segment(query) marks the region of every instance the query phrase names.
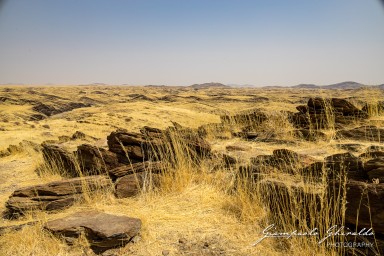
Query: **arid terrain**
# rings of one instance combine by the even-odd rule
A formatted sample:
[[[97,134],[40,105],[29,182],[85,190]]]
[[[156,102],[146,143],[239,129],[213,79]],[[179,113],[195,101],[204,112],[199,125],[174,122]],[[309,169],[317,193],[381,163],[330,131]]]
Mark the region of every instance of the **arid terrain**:
[[[0,210],[2,217],[0,228],[0,255],[291,255],[381,255],[384,249],[384,89],[370,87],[355,89],[258,88],[137,86],[14,86],[0,86]],[[281,238],[269,237],[255,244],[263,236],[263,230],[273,223],[276,233],[305,232],[316,229],[319,234]],[[319,243],[333,225],[352,231],[373,228],[374,235],[332,235],[324,243]],[[370,246],[334,246],[343,242],[365,243]]]

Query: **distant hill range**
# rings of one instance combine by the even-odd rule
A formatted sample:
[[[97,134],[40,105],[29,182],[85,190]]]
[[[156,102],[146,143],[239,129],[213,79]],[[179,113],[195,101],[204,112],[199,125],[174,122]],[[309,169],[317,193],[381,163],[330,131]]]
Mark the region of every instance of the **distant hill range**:
[[[198,84],[194,84],[190,86],[188,86],[188,87],[196,89],[200,89],[213,88],[231,88],[231,86],[222,84],[220,83],[211,82],[209,83]]]
[[[351,81],[345,81],[347,82],[343,82],[329,85],[325,85],[305,84],[301,84],[293,86],[267,86],[261,87],[249,85],[245,85],[229,84],[228,86],[232,87],[233,88],[245,87],[264,88],[268,89],[291,88],[312,89],[357,89],[365,87],[376,87],[382,89],[384,89],[384,84],[378,85],[366,85],[359,83]]]
[[[347,82],[343,82],[329,85],[325,85],[321,86],[312,84],[300,84],[295,86],[291,86],[291,88],[297,88],[316,89],[357,89],[365,87],[369,87],[366,85],[351,81],[345,81]],[[384,89],[384,84],[381,84],[373,87],[378,87],[382,89]]]

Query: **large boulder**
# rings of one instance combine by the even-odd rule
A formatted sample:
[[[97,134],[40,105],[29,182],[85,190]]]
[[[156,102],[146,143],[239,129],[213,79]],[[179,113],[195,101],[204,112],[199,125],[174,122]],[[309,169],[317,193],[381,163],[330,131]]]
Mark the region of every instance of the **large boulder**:
[[[347,116],[356,116],[364,118],[368,117],[366,113],[365,112],[360,110],[348,101],[344,99],[336,98],[327,99],[316,97],[318,98],[311,98],[309,99],[307,104],[308,108],[308,112],[311,114],[321,114],[329,112],[332,112],[338,115]]]
[[[130,164],[125,165],[118,167],[115,168],[108,171],[109,175],[114,179],[127,175],[136,173],[145,172],[145,171],[153,173],[160,173],[163,169],[164,167],[162,162],[153,162],[147,161],[145,162],[141,162]]]
[[[183,129],[169,128],[163,131],[156,128],[144,127],[139,134],[125,131],[117,131],[113,132],[107,137],[109,149],[112,152],[116,153],[119,160],[119,162],[127,164],[146,161],[159,161],[166,160],[170,161],[180,154],[188,155],[190,158],[195,159],[209,155],[211,150],[210,144],[196,132],[188,129]]]
[[[292,124],[297,128],[307,128],[320,129],[329,128],[334,126],[347,125],[353,123],[357,120],[361,120],[368,117],[367,113],[359,109],[345,99],[333,98],[328,99],[316,97],[317,98],[310,98],[306,106],[305,105],[297,106],[298,113],[293,113],[289,114],[289,119]]]
[[[109,151],[116,153],[120,162],[125,163],[144,161],[149,160],[152,147],[156,147],[157,145],[161,144],[161,140],[151,140],[150,138],[146,139],[146,138],[143,134],[123,131],[115,131],[110,134],[107,138],[108,148],[109,146]]]
[[[60,175],[64,176],[73,177],[79,177],[80,167],[77,162],[75,154],[67,150],[63,147],[59,145],[46,143],[44,142],[42,145],[42,152],[45,163],[51,168],[58,170]]]
[[[83,174],[88,175],[104,173],[109,170],[117,167],[120,165],[117,158],[116,154],[112,152],[105,149],[96,147],[88,144],[83,144],[77,147],[77,156],[80,163]]]
[[[343,191],[345,185],[346,195],[345,193],[346,201],[345,223],[358,227],[359,229],[364,228],[368,229],[373,228],[374,232],[384,234],[384,203],[383,205],[384,197],[384,184],[382,183],[376,184],[353,180],[349,180],[344,184],[343,182],[333,181],[329,183],[329,191]]]
[[[82,234],[84,234],[94,252],[100,253],[112,248],[124,246],[132,240],[132,238],[138,235],[141,228],[141,221],[140,219],[123,216],[119,216],[96,211],[81,211],[63,218],[50,221],[46,223],[44,227],[53,234],[61,238],[63,237],[68,244],[72,244]]]
[[[330,180],[343,178],[346,175],[350,179],[362,180],[366,180],[369,178],[364,171],[363,166],[362,160],[348,152],[346,153],[341,153],[332,155],[325,157],[324,161],[318,161],[310,164],[302,169],[303,176],[307,179],[318,180],[322,179],[323,175]]]
[[[82,198],[83,193],[106,188],[111,187],[112,184],[110,179],[106,176],[90,176],[88,177],[75,178],[52,182],[40,185],[26,187],[15,190],[6,203],[6,207],[8,210],[9,217],[16,216],[22,214],[26,211],[39,209],[49,211],[62,209],[72,205],[76,200]]]

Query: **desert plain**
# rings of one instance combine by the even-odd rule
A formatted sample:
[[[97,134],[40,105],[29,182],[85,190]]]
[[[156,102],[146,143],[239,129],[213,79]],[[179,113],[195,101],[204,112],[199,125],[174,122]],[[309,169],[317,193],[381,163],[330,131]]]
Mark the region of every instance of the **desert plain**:
[[[375,87],[364,87],[355,89],[257,88],[236,88],[215,86],[197,87],[87,85],[72,86],[68,85],[54,86],[2,85],[0,89],[0,210],[2,217],[0,228],[0,255],[379,255],[383,253],[384,235],[384,113],[383,90]],[[98,222],[79,227],[71,233],[51,228],[57,221],[80,212],[100,213],[110,217],[128,217],[134,220],[135,232],[118,231],[118,235],[106,236],[97,231]],[[353,231],[372,228],[374,235],[331,236],[324,243],[318,243],[334,225]],[[263,231],[272,223],[277,233],[317,230],[317,235],[270,237],[254,243],[264,237]],[[56,189],[62,184],[75,190],[64,194]],[[354,242],[364,246],[334,246],[345,242]],[[105,229],[115,224],[106,220]]]

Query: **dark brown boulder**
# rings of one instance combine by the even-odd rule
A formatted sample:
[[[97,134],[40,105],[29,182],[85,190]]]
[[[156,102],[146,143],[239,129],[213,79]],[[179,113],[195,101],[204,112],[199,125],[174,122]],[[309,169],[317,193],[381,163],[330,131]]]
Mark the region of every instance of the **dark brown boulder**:
[[[141,192],[141,191],[150,189],[154,186],[158,186],[158,177],[156,174],[152,174],[148,172],[141,172],[139,173],[131,174],[118,178],[115,183],[115,193],[116,197],[121,198],[131,197],[135,196]]]
[[[159,162],[153,162],[148,161],[144,162],[140,162],[131,164],[124,165],[110,170],[108,172],[111,177],[115,179],[126,175],[131,174],[143,172],[160,173],[164,168],[163,163]]]
[[[300,113],[305,114],[308,112],[308,106],[304,105],[299,105],[301,106],[296,106],[296,108]]]
[[[297,161],[299,159],[299,155],[295,152],[291,150],[285,149],[275,149],[277,150],[273,150],[273,154],[275,157],[290,161]]]
[[[151,141],[146,140],[145,136],[140,133],[133,133],[120,131],[116,131],[111,133],[107,138],[107,142],[109,147],[109,151],[116,153],[118,158],[119,162],[128,164],[132,161],[144,161],[149,160],[149,155],[151,147]]]
[[[363,164],[360,158],[356,157],[348,152],[346,153],[342,153],[331,155],[325,158],[325,166],[329,169],[328,174],[328,178],[337,177],[345,173],[350,178],[359,180],[361,179],[363,180],[367,178],[366,174],[363,170]]]
[[[254,110],[249,111],[245,111],[234,115],[226,115],[220,116],[222,123],[229,124],[234,124],[246,126],[257,126],[266,121],[267,120],[267,116],[261,110],[257,109]]]
[[[301,113],[292,113],[288,114],[288,120],[292,123],[294,127],[299,128],[304,128],[308,129],[309,128],[311,123],[308,115]]]
[[[349,153],[342,153],[340,154],[335,154],[327,157],[321,162],[315,162],[303,168],[302,168],[301,172],[305,179],[315,180],[320,181],[324,174],[328,180],[338,179],[343,178],[345,174],[349,179],[361,180],[365,181],[369,178],[363,168],[363,164],[360,158],[356,157]]]
[[[323,175],[327,174],[327,170],[326,163],[317,161],[319,162],[317,162],[311,163],[311,164],[305,167],[301,170],[301,173],[306,180],[312,180],[319,181],[321,180]]]
[[[238,162],[237,158],[234,157],[227,154],[223,154],[223,158],[224,166],[228,168],[229,167],[236,165]]]
[[[72,140],[80,139],[84,139],[86,138],[86,134],[80,131],[76,131],[71,137]]]
[[[338,126],[351,124],[357,120],[361,120],[368,117],[367,113],[358,109],[351,103],[344,99],[333,98],[329,99],[316,97],[317,98],[310,98],[308,101],[307,106],[297,106],[298,113],[289,114],[289,119],[292,124],[297,128],[304,128],[321,129],[334,127],[338,128]]]
[[[42,143],[42,152],[44,159],[45,163],[49,166],[59,171],[62,176],[74,177],[78,177],[80,169],[75,156],[73,153],[68,151],[61,146],[56,144]]]
[[[130,242],[133,237],[137,236],[141,228],[141,223],[140,219],[123,216],[118,216],[96,211],[84,211],[82,212],[78,212],[63,218],[49,221],[44,226],[46,230],[61,238],[63,237],[68,244],[72,244],[82,234],[84,234],[94,252],[101,253],[109,249],[123,246]]]
[[[86,191],[88,192],[109,187],[112,185],[111,180],[105,176],[88,176],[90,177],[85,177],[69,179],[47,183],[45,184],[20,188],[13,192],[6,204],[7,209],[10,216],[21,214],[26,211],[37,209],[49,211],[63,209],[73,204],[77,199],[81,198],[83,193]]]
[[[301,167],[300,159],[299,155],[295,152],[291,150],[285,149],[277,149],[273,151],[273,155],[261,155],[251,158],[250,161],[254,168],[258,170],[258,172],[263,172],[263,170],[270,170],[270,168],[266,168],[267,166],[276,168],[284,172],[290,173],[292,174]]]
[[[133,133],[125,131],[117,131],[113,132],[107,137],[109,149],[112,152],[116,153],[120,163],[128,164],[133,163],[147,161],[174,161],[175,155],[182,154],[188,155],[192,159],[197,159],[209,155],[211,150],[210,144],[196,132],[190,129],[178,129],[171,127],[163,131],[155,128],[145,127],[141,131],[141,133]]]
[[[346,205],[345,220],[347,224],[350,224],[359,228],[373,228],[374,233],[384,233],[384,224],[383,220],[384,206],[384,184],[382,183],[376,184],[353,180],[348,180],[346,184],[346,199],[347,203]],[[329,191],[341,190],[342,192],[344,184],[336,181],[334,181],[329,183]]]
[[[77,147],[77,156],[79,161],[82,168],[82,173],[86,175],[93,175],[97,174],[104,173],[109,170],[117,167],[120,165],[117,158],[116,154],[112,152],[105,149],[96,147],[88,144],[83,144]]]
[[[307,103],[309,112],[311,114],[318,114],[333,113],[337,115],[348,116],[357,116],[362,118],[366,118],[368,117],[366,113],[360,110],[348,101],[344,99],[334,98],[329,99],[317,98],[310,98]]]

